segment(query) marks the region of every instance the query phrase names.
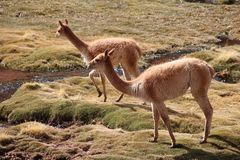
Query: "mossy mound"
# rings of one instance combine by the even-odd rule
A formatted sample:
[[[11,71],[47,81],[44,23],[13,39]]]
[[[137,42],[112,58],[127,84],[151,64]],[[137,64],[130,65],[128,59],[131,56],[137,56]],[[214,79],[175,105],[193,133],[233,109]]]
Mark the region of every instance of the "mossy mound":
[[[39,32],[33,31],[28,31],[8,32],[7,30],[1,29],[0,32],[5,35],[1,40],[2,44],[0,48],[0,57],[1,65],[14,69],[25,71],[52,71],[72,70],[80,68],[84,65],[82,61],[81,56],[77,49],[72,46],[68,45],[62,45],[57,42],[50,42],[46,36]]]
[[[135,105],[128,102],[131,98],[125,98],[127,103],[119,104],[105,103],[97,102],[95,89],[88,78],[73,77],[75,78],[70,78],[56,82],[40,84],[42,83],[27,83],[21,86],[13,96],[0,104],[0,119],[16,124],[28,121],[35,121],[47,123],[53,125],[57,125],[64,126],[66,123],[79,122],[83,124],[101,123],[110,128],[122,128],[130,131],[153,128],[153,124],[152,115],[150,107],[138,104]],[[173,115],[172,122],[173,130],[177,132],[192,133],[198,133],[203,131],[203,119],[195,114],[188,114],[188,117],[179,115]],[[117,98],[118,92],[108,85],[108,95],[114,94]],[[160,127],[161,129],[165,128],[161,121]]]
[[[236,46],[225,47],[223,48],[207,51],[203,51],[194,53],[187,56],[198,58],[206,61],[210,63],[214,68],[216,72],[220,72],[224,70],[225,70],[229,71],[230,75],[229,83],[230,82],[234,83],[239,82],[240,78],[240,47],[236,45]]]

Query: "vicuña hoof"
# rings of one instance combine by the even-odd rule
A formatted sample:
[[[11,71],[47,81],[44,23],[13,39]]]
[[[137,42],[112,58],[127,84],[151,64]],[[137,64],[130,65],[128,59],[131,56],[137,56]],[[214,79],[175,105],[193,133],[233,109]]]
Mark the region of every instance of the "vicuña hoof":
[[[101,97],[102,93],[101,91],[98,91],[98,97]]]
[[[120,99],[118,99],[114,102],[120,102]]]
[[[107,97],[105,97],[104,100],[105,103],[107,101]]]
[[[120,102],[120,101],[123,97],[124,94],[119,95],[121,96],[114,102]]]
[[[176,148],[176,144],[174,143],[172,144],[171,144],[170,148]]]
[[[207,140],[206,139],[202,139],[202,141],[201,139],[199,143],[202,144],[207,143]]]
[[[148,142],[155,143],[157,142],[157,139],[155,138],[153,138],[148,140],[150,141]]]

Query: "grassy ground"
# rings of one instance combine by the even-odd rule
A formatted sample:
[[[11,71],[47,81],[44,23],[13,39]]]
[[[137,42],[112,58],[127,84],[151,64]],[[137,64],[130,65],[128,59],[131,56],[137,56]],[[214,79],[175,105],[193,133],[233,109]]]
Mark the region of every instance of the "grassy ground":
[[[80,38],[86,41],[90,41],[98,38],[113,37],[118,36],[135,38],[140,44],[141,48],[145,51],[160,49],[170,49],[173,47],[183,47],[187,45],[211,45],[216,40],[215,35],[228,31],[232,38],[240,38],[239,26],[240,24],[240,11],[238,5],[219,5],[191,3],[177,1],[173,0],[169,1],[164,0],[152,1],[150,2],[145,0],[139,1],[131,0],[123,1],[96,1],[98,0],[89,1],[85,0],[81,1],[71,0],[67,2],[62,0],[58,1],[44,1],[46,0],[35,1],[25,0],[21,1],[13,0],[11,1],[5,0],[0,1],[0,34],[4,36],[0,36],[0,58],[1,64],[11,68],[29,71],[41,71],[71,69],[80,67],[82,63],[77,50],[65,39],[58,39],[54,37],[57,27],[58,20],[62,20],[68,18],[70,25]]]
[[[2,65],[8,67],[19,70],[30,71],[51,71],[68,70],[72,70],[83,66],[82,60],[80,55],[74,48],[69,45],[64,44],[57,41],[50,40],[42,33],[37,31],[27,30],[20,30],[16,31],[7,29],[0,29],[1,34],[5,35],[1,39],[0,56],[0,60]]]
[[[11,123],[11,127],[0,130],[0,159],[9,159],[25,157],[25,159],[42,159],[89,159],[128,159],[180,160],[191,159],[239,159],[240,151],[240,126],[239,122],[240,116],[240,84],[226,84],[213,81],[209,92],[210,100],[214,109],[214,114],[211,135],[207,144],[198,144],[203,131],[204,117],[189,91],[185,96],[166,102],[169,112],[172,126],[179,146],[175,149],[169,149],[170,139],[161,122],[159,133],[160,138],[158,143],[149,143],[148,139],[152,137],[153,121],[149,105],[141,105],[142,101],[128,96],[120,103],[113,103],[120,94],[108,84],[108,103],[102,102],[102,97],[97,99],[97,92],[88,78],[74,77],[51,83],[26,83],[9,99],[0,104],[0,120]],[[0,56],[0,64],[12,68],[27,71],[47,71],[72,70],[83,66],[82,60],[77,50],[66,39],[54,38],[58,20],[67,18],[75,33],[81,38],[87,42],[98,38],[113,37],[119,36],[124,37],[131,37],[137,40],[144,51],[162,49],[183,48],[187,46],[212,46],[216,40],[215,36],[221,33],[228,32],[232,38],[240,39],[240,11],[238,5],[217,5],[180,2],[175,0],[141,1],[132,0],[110,1],[89,0],[49,1],[42,0],[36,1],[24,0],[20,1],[14,0],[0,0]],[[201,58],[212,64],[217,71],[225,69],[231,70],[233,77],[239,78],[239,56],[240,52],[239,45],[195,53],[189,56]]]
[[[238,45],[234,46],[233,46],[221,48],[205,51],[196,52],[187,56],[189,57],[193,57],[201,59],[208,62],[209,63],[213,66],[216,72],[219,72],[225,70],[229,71],[231,80],[228,80],[234,82],[239,82],[240,78],[240,46],[236,46]]]
[[[118,159],[127,160],[148,159],[152,160],[159,159],[164,159],[171,160],[175,159],[179,160],[192,159],[207,159],[211,160],[220,159],[235,159],[239,158],[239,146],[240,142],[238,138],[239,130],[239,125],[226,128],[217,128],[213,129],[213,133],[209,140],[209,144],[199,145],[198,140],[199,135],[192,135],[184,133],[176,133],[177,139],[179,143],[178,148],[173,149],[169,149],[169,139],[166,131],[160,131],[160,139],[158,143],[151,143],[146,140],[151,136],[151,130],[144,130],[133,132],[124,131],[120,129],[111,130],[101,125],[95,125],[77,126],[75,125],[65,129],[59,129],[47,126],[43,124],[35,122],[28,122],[5,130],[5,133],[8,137],[4,139],[11,139],[4,143],[8,145],[3,148],[10,151],[12,146],[18,146],[19,152],[11,152],[7,154],[13,157],[22,156],[27,158],[40,156],[41,155],[48,159],[70,159],[68,158],[77,159]],[[4,137],[2,134],[0,140],[3,141]]]
[[[214,115],[211,135],[208,143],[200,146],[198,143],[203,131],[204,117],[200,109],[189,92],[182,97],[173,100],[167,101],[172,126],[176,136],[178,144],[178,148],[169,150],[170,140],[166,131],[161,122],[159,131],[160,137],[159,142],[155,144],[150,143],[147,141],[152,135],[153,122],[149,105],[142,105],[140,100],[130,97],[125,97],[122,103],[114,103],[113,101],[118,97],[119,93],[109,85],[107,86],[109,95],[108,103],[101,102],[101,97],[96,101],[96,93],[94,88],[88,78],[72,77],[56,82],[40,84],[36,83],[28,83],[24,85],[9,99],[0,104],[0,119],[15,123],[21,124],[5,129],[1,130],[0,139],[0,152],[15,156],[20,150],[22,155],[28,157],[41,155],[48,158],[68,157],[81,159],[207,159],[238,159],[240,152],[240,142],[239,140],[240,128],[238,120],[240,117],[240,110],[239,105],[240,101],[240,88],[239,84],[226,84],[214,81],[211,86],[209,93],[211,102],[214,108]],[[59,126],[60,127],[74,122],[73,125],[64,129],[56,128],[45,125],[46,123]],[[21,123],[28,121],[37,121],[42,123],[33,122]]]

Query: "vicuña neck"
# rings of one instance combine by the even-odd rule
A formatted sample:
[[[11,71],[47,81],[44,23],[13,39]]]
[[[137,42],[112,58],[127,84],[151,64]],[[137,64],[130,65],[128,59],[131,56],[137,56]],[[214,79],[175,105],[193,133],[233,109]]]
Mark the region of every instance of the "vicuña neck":
[[[82,41],[73,33],[69,27],[66,27],[65,34],[66,36],[75,47],[78,48],[78,49],[83,55],[85,57],[89,60],[91,60],[93,58],[90,54],[88,50],[88,45]]]
[[[117,74],[114,70],[110,60],[107,60],[107,62],[104,73],[107,77],[111,84],[118,90],[126,94],[131,95],[132,95],[133,91],[132,93],[132,83],[127,81],[122,80]]]

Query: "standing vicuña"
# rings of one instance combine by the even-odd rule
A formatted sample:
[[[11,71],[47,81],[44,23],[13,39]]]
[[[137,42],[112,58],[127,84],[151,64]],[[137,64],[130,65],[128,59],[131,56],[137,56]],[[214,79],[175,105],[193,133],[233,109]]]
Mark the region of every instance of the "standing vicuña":
[[[141,55],[141,51],[139,47],[135,41],[131,39],[119,38],[110,38],[97,40],[87,44],[79,39],[71,30],[68,26],[68,22],[66,19],[64,25],[60,20],[59,23],[60,25],[57,31],[56,35],[61,35],[66,36],[69,40],[80,52],[86,64],[88,65],[88,62],[98,55],[98,54],[102,53],[107,49],[114,49],[114,53],[112,54],[110,59],[111,59],[112,64],[115,66],[120,64],[123,69],[124,76],[127,80],[131,80],[131,76],[133,77],[137,77],[140,73],[137,66],[138,60],[139,59]],[[102,94],[95,81],[94,77],[96,73],[96,70],[92,70],[89,74],[89,76],[96,88],[100,97]],[[107,98],[106,94],[105,85],[105,77],[103,73],[99,72],[99,74],[101,78],[103,89],[104,98],[104,102],[105,102]],[[117,101],[120,101],[123,96],[123,94],[121,94]]]
[[[124,81],[118,77],[118,75],[114,72],[112,64],[109,56],[114,52],[112,51],[108,52],[106,51],[94,58],[89,64],[89,68],[94,68],[102,72],[106,75],[108,79],[115,88],[126,94],[135,96],[147,101],[151,102],[153,114],[154,122],[154,129],[155,129],[153,142],[157,141],[158,135],[158,128],[160,116],[162,117],[164,123],[167,128],[171,138],[172,142],[172,147],[176,146],[175,145],[175,138],[172,131],[170,126],[170,122],[167,109],[164,103],[165,100],[174,98],[183,95],[190,86],[191,92],[197,102],[201,108],[204,114],[206,119],[203,140],[202,138],[201,143],[205,143],[210,132],[213,110],[208,98],[207,92],[212,78],[214,73],[214,69],[205,62],[198,59],[188,58],[182,59],[159,65],[154,66],[150,68],[143,72],[140,76],[133,80],[129,81]]]

